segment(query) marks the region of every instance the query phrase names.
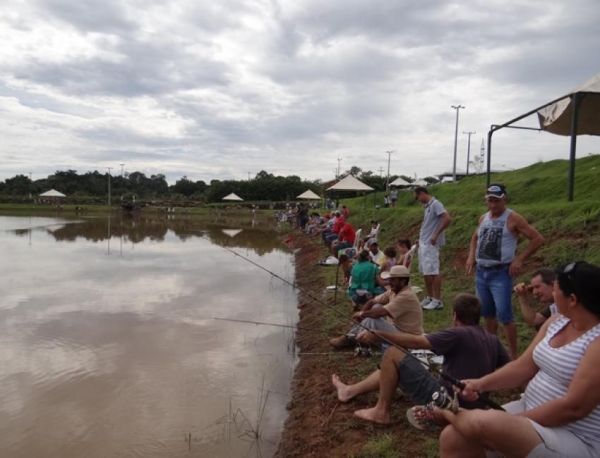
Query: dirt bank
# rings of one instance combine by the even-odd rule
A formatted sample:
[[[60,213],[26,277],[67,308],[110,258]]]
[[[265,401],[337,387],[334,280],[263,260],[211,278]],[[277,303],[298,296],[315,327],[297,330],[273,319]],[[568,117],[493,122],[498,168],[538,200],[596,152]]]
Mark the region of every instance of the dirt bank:
[[[358,419],[353,414],[354,410],[375,405],[376,395],[372,394],[345,404],[340,404],[331,384],[331,373],[338,373],[343,380],[356,382],[375,369],[379,358],[361,358],[347,352],[333,353],[328,341],[331,336],[304,328],[325,328],[327,306],[321,302],[333,305],[333,293],[325,288],[331,279],[331,267],[320,267],[315,264],[326,255],[324,249],[318,240],[299,235],[291,235],[291,246],[295,249],[296,279],[298,288],[306,293],[299,292],[299,326],[303,328],[297,331],[296,340],[300,353],[327,353],[323,355],[302,355],[295,374],[292,400],[289,405],[289,414],[276,457],[280,458],[307,457],[337,457],[360,456],[362,449],[367,442],[385,434],[393,435],[398,454],[393,456],[437,456],[437,434],[419,432],[410,427],[405,419],[405,411],[411,405],[400,397],[395,404],[393,425],[384,427],[374,426]],[[343,294],[337,299],[340,309],[350,315],[349,303]],[[351,324],[340,318],[338,326],[341,332]],[[319,301],[308,296],[318,296]],[[377,454],[367,456],[382,456]]]

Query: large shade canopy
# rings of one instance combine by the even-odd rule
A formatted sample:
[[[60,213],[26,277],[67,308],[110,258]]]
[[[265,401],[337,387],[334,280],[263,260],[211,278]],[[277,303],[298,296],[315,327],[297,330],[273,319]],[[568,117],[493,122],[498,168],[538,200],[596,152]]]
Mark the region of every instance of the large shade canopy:
[[[576,135],[600,135],[600,75],[599,73],[571,92],[547,103],[500,125],[493,125],[488,134],[487,169],[487,184],[490,185],[492,144],[492,136],[495,131],[505,128],[513,128],[529,130],[545,131],[559,135],[570,135],[571,139],[570,144],[568,188],[568,200],[572,202],[574,195],[576,145]],[[537,114],[540,128],[514,126],[514,124],[533,114]]]
[[[412,184],[408,182],[400,177],[397,178],[397,179],[390,183],[390,186],[401,187],[405,186],[409,186]]]
[[[428,186],[429,184],[428,182],[423,179],[419,179],[412,183],[412,185],[417,186]]]
[[[537,112],[541,129],[559,135],[568,136],[572,134],[572,128],[574,97],[575,94],[580,94],[578,102],[578,120],[576,128],[576,135],[600,135],[600,73],[577,88],[569,94],[556,102],[541,109]]]
[[[349,175],[334,185],[327,189],[327,191],[333,190],[344,191],[371,191],[375,189],[367,185],[351,175]]]
[[[231,193],[223,198],[222,200],[235,201],[243,201],[243,199],[235,194],[236,193]]]
[[[54,189],[52,189],[50,190],[45,192],[39,195],[39,197],[66,197],[66,195]]]
[[[308,190],[298,196],[297,195],[297,199],[315,200],[319,200],[322,198],[321,197],[317,195],[317,194],[310,190]]]

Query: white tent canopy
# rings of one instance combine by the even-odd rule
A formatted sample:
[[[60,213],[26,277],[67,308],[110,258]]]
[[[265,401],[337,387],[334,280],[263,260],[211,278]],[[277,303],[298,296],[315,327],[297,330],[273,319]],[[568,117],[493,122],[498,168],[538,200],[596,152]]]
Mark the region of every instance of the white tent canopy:
[[[429,184],[428,182],[423,179],[418,179],[411,184],[414,186],[428,186]]]
[[[52,189],[50,190],[45,192],[39,195],[39,197],[66,197],[66,195],[54,189]]]
[[[235,194],[236,193],[231,193],[223,198],[222,200],[237,201],[243,201],[243,199]]]
[[[563,98],[537,111],[540,129],[559,135],[568,136],[572,134],[573,106],[574,95],[578,94],[579,101],[577,126],[576,135],[600,135],[600,73],[590,79],[567,95]]]
[[[349,175],[334,185],[327,189],[327,191],[333,190],[346,191],[373,191],[373,188],[365,184],[353,176]]]
[[[412,184],[408,182],[400,177],[399,177],[391,183],[390,182],[390,186],[394,186],[398,187],[405,186],[409,186]]]
[[[315,200],[319,200],[322,198],[321,197],[317,195],[317,194],[310,190],[307,190],[307,191],[297,196],[297,199]]]

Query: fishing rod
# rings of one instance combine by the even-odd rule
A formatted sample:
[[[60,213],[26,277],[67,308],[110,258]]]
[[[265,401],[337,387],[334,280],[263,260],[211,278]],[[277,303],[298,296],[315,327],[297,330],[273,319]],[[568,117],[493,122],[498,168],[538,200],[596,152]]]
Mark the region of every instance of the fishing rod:
[[[214,320],[234,322],[250,324],[261,325],[273,326],[277,327],[297,329],[318,332],[324,333],[328,334],[328,332],[322,329],[290,325],[275,323],[246,320],[228,318],[220,317],[213,317]]]
[[[231,249],[221,245],[217,245],[225,250],[246,261],[285,283],[289,285],[293,288],[317,302],[327,307],[344,319],[350,321],[356,326],[374,335],[382,341],[404,353],[404,354],[425,365],[430,371],[435,373],[454,386],[456,386],[462,390],[466,389],[466,384],[446,373],[419,359],[408,350],[386,338],[382,336],[375,331],[367,327],[356,321],[345,313],[335,307],[328,304],[312,294],[300,288],[295,284],[262,266],[249,258]],[[505,411],[503,407],[486,396],[488,395],[480,394],[479,399],[488,406],[495,410]],[[212,243],[213,241],[204,236],[199,236]]]

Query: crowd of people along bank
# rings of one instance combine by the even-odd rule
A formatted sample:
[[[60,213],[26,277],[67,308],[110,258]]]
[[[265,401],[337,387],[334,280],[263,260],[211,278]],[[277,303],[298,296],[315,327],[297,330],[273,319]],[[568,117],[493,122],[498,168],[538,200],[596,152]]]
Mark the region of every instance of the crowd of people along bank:
[[[451,327],[439,332],[424,333],[423,312],[445,308],[441,298],[440,251],[445,243],[445,230],[451,223],[451,216],[442,204],[424,186],[413,189],[414,197],[423,206],[424,214],[418,241],[413,245],[407,237],[382,250],[378,243],[379,223],[373,220],[369,233],[357,240],[355,228],[348,222],[349,210],[345,207],[322,216],[314,212],[297,223],[307,233],[320,238],[343,271],[356,325],[345,334],[329,341],[337,349],[361,345],[382,346],[382,361],[378,369],[363,380],[346,383],[333,373],[332,382],[340,402],[346,403],[358,396],[375,391],[379,393],[376,406],[354,412],[359,419],[382,424],[390,424],[397,387],[415,405],[407,411],[408,422],[420,429],[440,429],[441,457],[600,457],[600,390],[595,389],[600,376],[600,267],[583,261],[573,262],[555,269],[541,268],[531,273],[530,282],[513,285],[513,279],[523,274],[523,262],[543,246],[544,238],[524,217],[507,207],[508,194],[505,185],[492,183],[484,194],[488,212],[480,216],[470,242],[466,272],[475,276],[475,294],[460,293],[451,300]],[[463,382],[462,389],[434,375],[406,350],[428,350],[443,357],[442,371]],[[517,352],[517,330],[512,304],[513,293],[517,298],[522,320],[538,332],[522,355]],[[509,388],[523,389],[521,397],[497,410],[489,409],[483,400],[491,391]],[[411,285],[411,265],[415,252],[425,285],[424,300],[418,300],[417,289]],[[431,400],[444,395],[450,400],[441,407]],[[500,324],[508,347],[504,347],[497,335]],[[529,240],[524,249],[517,251],[517,244],[521,238]],[[543,307],[540,311],[532,305],[532,297]]]

